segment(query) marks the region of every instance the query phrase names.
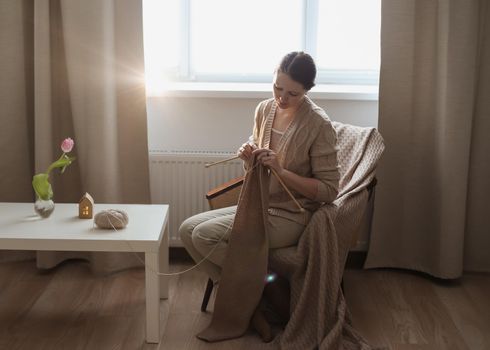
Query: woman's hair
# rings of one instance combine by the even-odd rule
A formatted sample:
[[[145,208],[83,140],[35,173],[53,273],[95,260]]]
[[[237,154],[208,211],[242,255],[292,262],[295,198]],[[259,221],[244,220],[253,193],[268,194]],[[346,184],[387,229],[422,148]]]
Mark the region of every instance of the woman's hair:
[[[315,85],[314,81],[316,76],[316,66],[312,57],[308,54],[304,52],[301,51],[297,52],[291,52],[284,56],[281,61],[278,68],[279,71],[286,74],[293,80],[303,85],[303,86],[307,92]]]

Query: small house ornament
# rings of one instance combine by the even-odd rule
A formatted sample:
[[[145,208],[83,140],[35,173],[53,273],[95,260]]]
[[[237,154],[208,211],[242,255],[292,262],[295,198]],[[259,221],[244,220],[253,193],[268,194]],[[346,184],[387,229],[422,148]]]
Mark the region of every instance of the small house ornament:
[[[79,218],[82,219],[92,219],[93,217],[93,211],[94,201],[92,197],[89,193],[85,193],[82,197],[79,202]]]

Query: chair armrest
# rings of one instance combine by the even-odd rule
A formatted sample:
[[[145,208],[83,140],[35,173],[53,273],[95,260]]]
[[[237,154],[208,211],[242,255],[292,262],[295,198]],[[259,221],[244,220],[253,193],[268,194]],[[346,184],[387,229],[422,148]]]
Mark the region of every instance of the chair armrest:
[[[237,204],[241,188],[245,177],[241,176],[242,177],[235,178],[207,192],[206,197],[207,200],[211,209],[217,209],[229,206],[232,206]]]

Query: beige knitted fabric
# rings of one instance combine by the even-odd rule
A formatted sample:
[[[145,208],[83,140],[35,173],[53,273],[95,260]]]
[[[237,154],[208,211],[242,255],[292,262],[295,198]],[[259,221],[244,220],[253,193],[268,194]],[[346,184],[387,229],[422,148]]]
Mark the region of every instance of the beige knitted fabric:
[[[346,303],[340,287],[344,266],[352,237],[358,228],[367,203],[367,192],[366,187],[374,177],[376,165],[384,149],[382,137],[375,129],[356,127],[333,122],[338,139],[341,178],[339,195],[334,203],[325,205],[316,211],[301,238],[297,247],[270,250],[269,266],[279,274],[288,278],[291,286],[291,312],[290,319],[283,333],[275,339],[269,348],[291,350],[316,348],[328,350],[345,349],[371,349],[351,326]]]
[[[265,283],[269,248],[267,232],[267,215],[269,178],[266,168],[261,165],[257,164],[247,174],[241,191],[237,209],[228,245],[227,253],[222,268],[221,278],[216,298],[212,320],[209,326],[197,335],[201,340],[216,341],[239,337],[247,331],[251,318],[260,300]],[[257,162],[254,156],[253,163]]]

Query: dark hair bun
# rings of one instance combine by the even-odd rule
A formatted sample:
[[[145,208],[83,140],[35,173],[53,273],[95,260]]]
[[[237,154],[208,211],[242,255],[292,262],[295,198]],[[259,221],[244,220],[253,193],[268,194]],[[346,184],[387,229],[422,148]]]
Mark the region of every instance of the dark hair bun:
[[[300,51],[298,52],[293,52],[289,53],[283,57],[280,63],[279,68],[280,71],[288,75],[295,81],[302,84],[304,88],[308,91],[315,85],[314,81],[316,76],[316,66],[312,57],[308,54],[304,52]]]

